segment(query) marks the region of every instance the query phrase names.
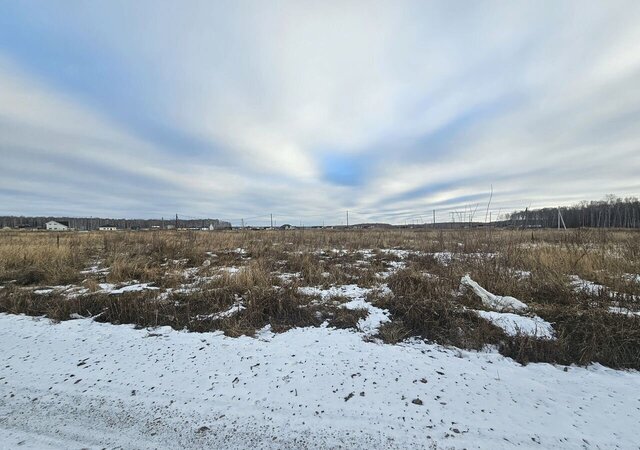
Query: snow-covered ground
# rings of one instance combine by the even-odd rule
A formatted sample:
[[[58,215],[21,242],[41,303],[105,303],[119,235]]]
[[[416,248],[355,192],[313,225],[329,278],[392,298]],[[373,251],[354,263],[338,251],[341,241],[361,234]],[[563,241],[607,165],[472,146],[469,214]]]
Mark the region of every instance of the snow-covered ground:
[[[548,322],[536,315],[523,315],[528,309],[528,305],[513,297],[507,296],[499,296],[489,292],[472,279],[468,274],[461,278],[461,288],[469,288],[479,297],[484,306],[495,311],[476,310],[472,310],[477,314],[484,319],[503,329],[507,335],[511,336],[522,335],[532,336],[541,339],[554,339],[554,332],[552,324]],[[513,311],[517,313],[508,312],[506,311]]]
[[[197,334],[166,329],[140,330],[82,319],[53,324],[48,320],[0,314],[0,448],[239,448],[494,448],[638,448],[637,426],[640,421],[640,372],[618,371],[596,365],[585,368],[532,364],[524,367],[496,353],[466,352],[418,342],[392,346],[363,340],[363,333],[325,328],[303,328],[276,335],[264,330],[255,337],[227,338],[218,333]]]

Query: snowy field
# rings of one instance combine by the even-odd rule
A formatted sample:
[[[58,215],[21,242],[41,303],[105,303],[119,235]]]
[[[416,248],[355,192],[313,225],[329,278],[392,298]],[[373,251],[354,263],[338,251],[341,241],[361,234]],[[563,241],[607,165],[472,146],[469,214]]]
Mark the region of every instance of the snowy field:
[[[229,338],[217,333],[178,332],[166,327],[150,331],[80,319],[53,324],[47,319],[2,314],[0,318],[1,365],[0,370],[0,447],[41,449],[84,448],[368,448],[637,448],[640,416],[640,372],[618,371],[595,365],[586,368],[533,364],[523,366],[496,353],[453,350],[416,341],[394,346],[364,341],[361,333],[325,328],[301,328],[275,335],[265,328],[255,337]]]
[[[449,232],[391,231],[375,232],[127,233],[64,233],[60,245],[45,233],[4,234],[0,240],[0,449],[114,449],[181,448],[257,449],[362,449],[639,448],[640,394],[640,241],[631,233],[496,232],[455,230]]]

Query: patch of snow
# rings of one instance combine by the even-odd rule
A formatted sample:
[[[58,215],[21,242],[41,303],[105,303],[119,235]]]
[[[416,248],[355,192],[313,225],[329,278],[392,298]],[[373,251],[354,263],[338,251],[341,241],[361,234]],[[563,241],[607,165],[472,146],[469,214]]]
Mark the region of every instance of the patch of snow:
[[[385,345],[364,341],[358,333],[329,328],[297,328],[275,335],[267,326],[255,337],[228,338],[219,333],[190,333],[164,328],[149,331],[83,320],[74,320],[53,324],[48,320],[0,314],[0,447],[51,449],[76,448],[210,448],[313,449],[506,448],[637,448],[639,371],[616,371],[595,364],[585,368],[533,363],[523,366],[496,353],[461,351],[416,341],[400,345]]]
[[[160,288],[152,286],[154,283],[136,283],[122,286],[117,289],[115,284],[109,283],[100,283],[99,286],[102,293],[107,293],[112,295],[116,295],[128,292],[137,292],[147,290],[157,290]]]
[[[369,249],[363,249],[356,252],[359,254],[364,258],[367,259],[371,259],[374,255],[374,254],[373,250]]]
[[[403,261],[389,261],[385,263],[389,266],[387,270],[375,274],[379,277],[384,279],[387,278],[397,272],[397,271],[402,269],[406,267],[406,263]]]
[[[438,252],[428,254],[432,256],[437,260],[436,261],[441,264],[445,266],[451,263],[451,262],[454,258],[454,254],[450,252],[446,251],[442,252]]]
[[[179,266],[187,264],[188,260],[187,258],[183,258],[181,259],[175,259],[170,262],[175,265],[179,265]]]
[[[383,323],[390,321],[390,315],[389,311],[378,308],[366,301],[366,296],[373,291],[384,293],[390,292],[389,288],[385,285],[380,286],[373,288],[363,288],[355,285],[347,285],[333,286],[327,289],[316,287],[299,287],[299,292],[306,295],[319,295],[324,302],[329,298],[337,296],[349,298],[350,301],[339,306],[349,309],[365,309],[368,313],[367,317],[361,319],[358,323],[358,329],[367,335],[371,335],[376,333],[379,326]]]
[[[631,281],[640,284],[640,274],[624,274],[623,276],[627,281]]]
[[[604,286],[581,278],[577,275],[570,275],[570,283],[575,290],[581,290],[586,292],[590,294],[598,295],[603,290],[608,289]]]
[[[185,278],[190,278],[196,275],[199,270],[199,268],[197,267],[192,267],[188,268],[185,268],[182,273],[182,277]]]
[[[303,276],[301,272],[297,272],[295,273],[283,273],[277,274],[277,277],[283,282],[289,282],[293,280],[299,279]]]
[[[543,339],[554,339],[554,331],[551,324],[538,316],[528,317],[510,313],[492,311],[474,310],[474,312],[484,319],[503,329],[507,335],[512,336],[521,335],[525,335]]]
[[[616,306],[612,306],[607,309],[611,313],[618,314],[630,316],[635,316],[640,317],[640,311],[634,311],[624,307]]]
[[[530,271],[520,270],[512,270],[512,272],[518,279],[522,280],[530,278],[532,274]]]
[[[338,296],[355,299],[358,298],[363,298],[372,290],[368,288],[362,288],[355,284],[350,285],[331,286],[327,290],[321,287],[305,286],[297,288],[299,292],[305,295],[318,295],[324,300],[329,299],[327,298]]]
[[[90,291],[86,288],[81,286],[73,285],[60,285],[58,286],[53,286],[41,287],[34,290],[33,289],[33,293],[37,295],[47,295],[53,293],[59,294],[63,295],[68,298],[74,298],[88,293]]]
[[[633,300],[638,298],[638,296],[629,294],[623,294],[612,290],[606,286],[589,281],[583,279],[576,275],[570,275],[570,283],[575,291],[582,291],[592,295],[599,295],[604,292],[608,292],[608,296],[613,298],[614,297],[619,296],[627,298]]]
[[[237,299],[237,301],[230,307],[226,310],[221,312],[207,315],[200,315],[196,316],[196,320],[218,320],[224,318],[230,317],[237,314],[246,308],[243,303],[241,299]]]
[[[500,312],[519,311],[523,311],[528,308],[526,304],[513,297],[496,295],[489,292],[483,288],[476,282],[471,279],[469,275],[465,275],[461,280],[461,285],[471,289],[481,300],[484,305],[495,310]]]
[[[37,289],[33,291],[34,294],[39,295],[45,295],[50,294],[54,292],[54,289],[52,288],[45,288],[41,289]]]
[[[236,274],[238,273],[243,269],[235,266],[223,266],[217,268],[219,272],[222,272],[230,274]]]
[[[368,312],[367,316],[359,320],[357,325],[358,329],[366,335],[371,335],[376,334],[381,324],[391,321],[389,310],[379,308],[364,300],[364,298],[356,298],[340,306],[350,310],[363,309]]]
[[[380,249],[379,251],[380,253],[394,256],[400,259],[405,259],[414,252],[407,250],[403,249],[399,249],[395,248],[397,249]]]
[[[424,255],[432,256],[440,264],[444,266],[449,265],[452,261],[456,260],[473,259],[491,259],[496,257],[498,253],[455,253],[448,251],[443,251],[441,252],[424,253]]]
[[[240,248],[240,247],[233,250],[231,251],[238,254],[243,257],[244,257],[247,255],[247,251],[243,248]]]
[[[101,267],[101,263],[97,263],[85,269],[80,272],[82,274],[90,274],[105,275],[109,273],[111,269]]]

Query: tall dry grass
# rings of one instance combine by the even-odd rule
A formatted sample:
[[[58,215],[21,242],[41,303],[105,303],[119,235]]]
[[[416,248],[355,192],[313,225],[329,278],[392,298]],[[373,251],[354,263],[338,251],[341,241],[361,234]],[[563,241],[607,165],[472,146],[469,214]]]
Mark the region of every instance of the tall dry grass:
[[[607,312],[612,304],[640,311],[640,283],[630,276],[640,274],[640,233],[632,231],[606,230],[395,230],[324,230],[187,232],[181,231],[64,233],[0,232],[0,311],[48,316],[61,321],[73,314],[97,316],[97,320],[146,326],[165,325],[197,331],[222,330],[229,335],[250,334],[268,324],[277,332],[296,326],[316,326],[328,319],[330,326],[352,328],[366,314],[362,311],[349,311],[300,293],[297,287],[354,284],[368,288],[386,281],[392,294],[372,296],[372,302],[391,311],[392,321],[381,328],[380,337],[393,344],[414,335],[446,345],[478,349],[488,344],[497,345],[503,353],[523,362],[544,361],[582,364],[595,361],[615,367],[640,367],[640,318]],[[559,338],[555,341],[541,341],[524,337],[506,337],[502,331],[467,310],[479,307],[477,298],[468,292],[459,293],[460,278],[467,273],[488,290],[499,295],[511,295],[529,304],[531,311],[552,322]],[[99,292],[98,283],[127,283],[133,280],[155,284],[161,290],[129,293],[117,296]],[[70,283],[89,288],[89,294],[71,299],[60,294],[35,295],[32,287]],[[600,292],[577,291],[570,275],[606,286]],[[245,309],[227,317],[214,318],[240,301]],[[385,281],[378,276],[401,263],[407,265]],[[81,274],[82,270],[97,263],[109,273]],[[388,249],[402,249],[412,252],[404,261]],[[195,289],[181,291],[180,287],[199,280]],[[235,274],[220,270],[230,267],[243,268]],[[287,281],[277,276],[283,273],[297,274]]]

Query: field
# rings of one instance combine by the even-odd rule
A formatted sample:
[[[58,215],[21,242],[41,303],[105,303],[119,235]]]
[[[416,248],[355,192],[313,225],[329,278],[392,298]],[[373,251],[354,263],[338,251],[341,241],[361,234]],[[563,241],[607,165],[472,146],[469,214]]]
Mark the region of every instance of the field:
[[[72,442],[90,447],[116,443],[125,447],[244,447],[249,444],[277,448],[359,447],[492,448],[515,445],[527,447],[627,447],[635,437],[628,432],[639,419],[640,357],[640,232],[605,230],[546,230],[454,229],[450,230],[286,230],[210,232],[177,231],[64,233],[0,232],[0,319],[3,324],[3,367],[0,371],[0,426],[12,440],[34,448],[63,447]],[[51,411],[63,396],[69,414],[51,417]],[[114,382],[118,388],[99,403],[98,396]],[[95,432],[79,433],[76,426],[84,421]],[[109,422],[123,433],[119,439],[110,434]],[[91,407],[99,411],[89,419],[83,417]],[[19,380],[32,380],[26,391]],[[173,401],[185,401],[178,410]],[[166,410],[157,410],[167,400]]]

